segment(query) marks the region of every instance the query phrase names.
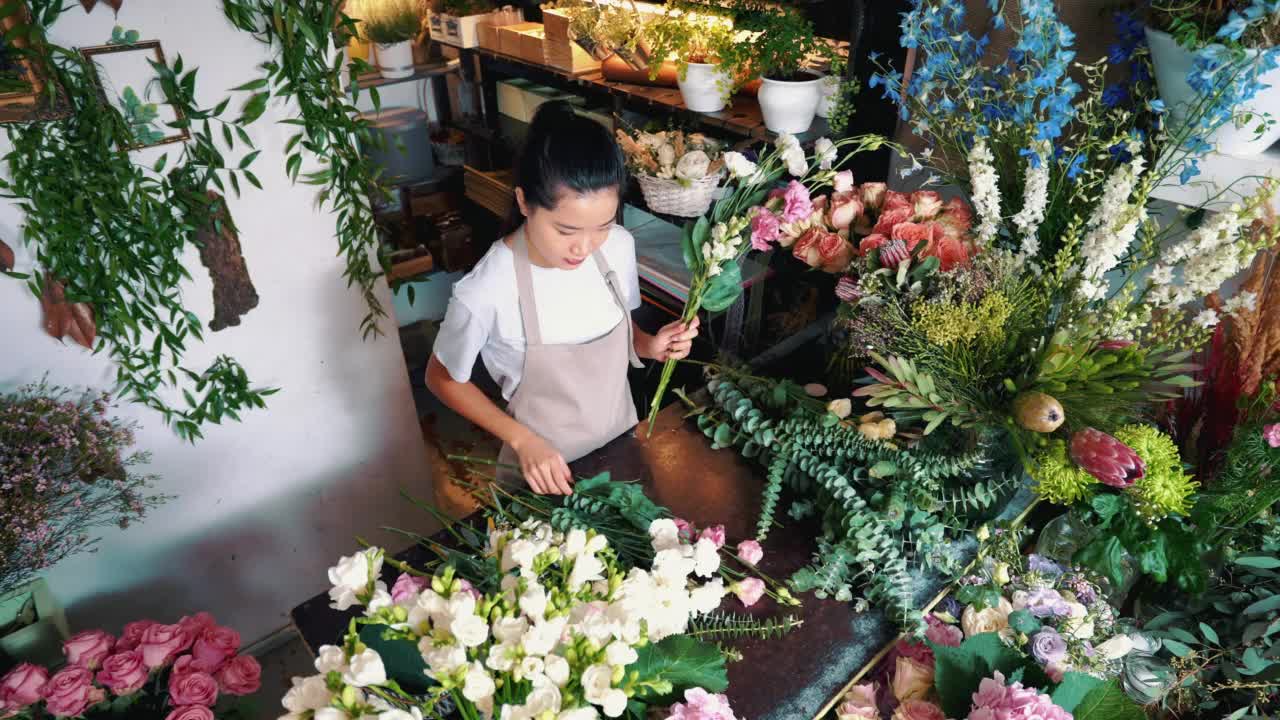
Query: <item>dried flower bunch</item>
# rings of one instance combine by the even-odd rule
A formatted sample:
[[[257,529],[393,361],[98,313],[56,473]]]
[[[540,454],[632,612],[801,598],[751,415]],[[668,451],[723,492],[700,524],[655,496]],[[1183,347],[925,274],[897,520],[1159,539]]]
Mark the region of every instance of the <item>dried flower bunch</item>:
[[[634,131],[628,132],[620,129],[615,132],[618,142],[624,153],[629,168],[635,174],[675,180],[683,185],[720,174],[724,166],[722,144],[700,133],[687,133],[681,130],[668,130],[657,132]]]

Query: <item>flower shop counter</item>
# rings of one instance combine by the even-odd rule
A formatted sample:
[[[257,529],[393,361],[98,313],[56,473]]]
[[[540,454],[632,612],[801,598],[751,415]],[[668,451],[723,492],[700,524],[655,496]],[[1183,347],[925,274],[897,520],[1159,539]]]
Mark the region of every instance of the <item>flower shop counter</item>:
[[[744,638],[726,643],[742,657],[729,665],[729,696],[736,714],[756,720],[792,720],[819,716],[832,706],[851,678],[878,659],[880,651],[897,638],[897,629],[876,609],[856,614],[851,602],[805,596],[801,607],[789,610],[804,623],[786,633],[769,639]],[[576,475],[586,477],[608,470],[615,479],[638,479],[651,499],[697,525],[723,524],[731,540],[753,537],[759,510],[761,477],[733,451],[713,451],[702,433],[682,416],[682,409],[677,403],[662,410],[653,435],[646,438],[643,425],[633,434],[624,436],[572,465]],[[311,652],[335,640],[354,614],[331,610],[327,594],[321,593],[293,609],[292,620]],[[808,563],[815,550],[812,533],[788,528],[773,532],[763,544],[765,553],[760,570],[782,580]],[[782,620],[785,611],[767,596],[747,610],[730,595],[721,610]],[[921,576],[914,588],[915,600],[921,607],[934,601],[946,586],[941,576]],[[415,545],[396,557],[419,566],[434,555]],[[1013,518],[1030,504],[1030,494],[1023,491],[1006,508],[1000,517]],[[443,531],[432,538],[443,546],[452,545],[450,536]],[[394,581],[397,571],[388,564],[382,571],[388,584]],[[976,548],[976,540],[968,539],[970,553]],[[480,522],[478,514],[468,519]]]

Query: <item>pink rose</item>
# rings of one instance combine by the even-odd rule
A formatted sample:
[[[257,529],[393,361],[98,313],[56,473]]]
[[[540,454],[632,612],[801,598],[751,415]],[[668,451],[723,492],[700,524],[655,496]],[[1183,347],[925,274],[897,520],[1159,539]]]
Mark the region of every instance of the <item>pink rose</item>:
[[[943,207],[943,203],[938,192],[921,190],[912,193],[911,199],[916,217],[923,220],[931,219],[941,212]]]
[[[735,594],[745,607],[750,607],[757,603],[763,595],[765,590],[765,586],[764,581],[758,578],[750,577],[739,581],[730,586],[730,590]]]
[[[183,627],[177,624],[171,625],[165,625],[155,624],[145,629],[141,637],[139,648],[143,655],[144,663],[150,668],[161,667],[173,661],[176,657],[190,646],[193,640]]]
[[[169,685],[170,703],[175,706],[190,705],[200,705],[211,706],[216,702],[218,693],[218,684],[212,676],[206,673],[193,671],[181,674],[172,674],[169,679]]]
[[[1263,427],[1263,438],[1271,448],[1280,448],[1280,423],[1268,425]]]
[[[932,690],[934,679],[934,666],[930,664],[924,664],[910,657],[904,656],[899,656],[896,661],[895,670],[892,681],[892,689],[895,697],[901,702],[911,699],[922,699]]]
[[[889,237],[883,234],[876,233],[867,236],[861,239],[858,248],[860,254],[865,255],[871,251],[882,246],[890,241]]]
[[[43,691],[49,680],[49,674],[45,668],[28,663],[22,663],[11,670],[0,679],[0,708],[11,710],[21,709],[38,701],[43,697]]]
[[[197,638],[205,630],[216,626],[216,621],[210,613],[202,611],[190,616],[185,616],[178,621],[178,624],[185,629],[193,640]]]
[[[873,229],[873,233],[878,234],[882,234],[888,236],[892,234],[893,228],[899,224],[911,221],[913,214],[913,210],[909,207],[890,209],[887,206],[881,213]]]
[[[415,602],[417,597],[430,583],[430,579],[405,573],[401,573],[395,582],[391,590],[392,601],[398,605]]]
[[[882,182],[866,182],[861,185],[859,189],[860,197],[866,209],[872,211],[876,211],[880,210],[884,203],[887,190],[886,184]]]
[[[723,525],[716,525],[704,528],[699,535],[699,539],[710,539],[715,545],[717,549],[722,548],[726,540],[725,530]]]
[[[781,224],[777,215],[765,208],[758,208],[751,220],[751,246],[758,251],[767,251],[773,243],[778,241],[781,230]]]
[[[891,720],[946,720],[945,714],[938,706],[926,701],[917,699],[910,699],[901,703],[892,716]]]
[[[906,222],[896,225],[893,229],[891,237],[895,240],[902,240],[906,245],[909,251],[913,251],[919,243],[924,242],[926,254],[932,245],[935,234],[935,225],[928,223],[919,223]]]
[[[689,522],[680,518],[672,518],[677,528],[679,539],[686,542],[692,543],[696,536],[696,528]]]
[[[96,676],[97,682],[111,690],[115,695],[122,696],[131,694],[143,686],[149,677],[149,670],[143,661],[142,653],[136,650],[127,650],[122,652],[118,652],[106,658]]]
[[[852,171],[848,170],[844,170],[836,173],[832,181],[834,191],[838,193],[851,192],[854,188],[854,179]]]
[[[831,196],[829,209],[826,218],[827,224],[838,230],[848,230],[863,213],[863,204],[855,192],[846,192],[844,193],[836,193]]]
[[[952,647],[959,647],[963,640],[963,631],[958,627],[942,622],[930,614],[926,619],[928,626],[925,633],[925,638],[937,646]]]
[[[854,256],[854,250],[852,245],[840,235],[833,233],[826,233],[819,240],[818,249],[822,264],[821,268],[824,272],[833,273],[842,272],[848,268]]]
[[[116,647],[116,652],[135,649],[139,646],[143,634],[147,628],[158,624],[157,621],[144,619],[127,624],[124,628],[121,636],[117,642]]]
[[[259,662],[251,656],[239,655],[227,662],[218,672],[216,676],[221,691],[230,695],[243,696],[257,692],[261,685],[261,668]]]
[[[93,675],[91,671],[81,666],[68,666],[51,677],[43,691],[46,711],[55,717],[73,717],[81,715],[92,705],[105,699],[105,693],[92,685]]]
[[[166,716],[165,720],[213,720],[216,718],[210,708],[200,705],[189,705],[176,708]]]
[[[82,666],[91,670],[96,668],[111,652],[115,643],[114,637],[101,630],[89,630],[76,634],[63,644],[63,653],[69,664]]]
[[[819,267],[822,263],[821,257],[818,247],[818,243],[827,232],[821,228],[810,228],[799,237],[791,248],[794,257],[813,268]]]
[[[880,714],[877,707],[875,686],[870,684],[860,684],[852,687],[845,695],[841,704],[837,710],[837,716],[842,720],[880,720]]]
[[[969,248],[964,242],[949,235],[941,234],[933,234],[937,241],[925,254],[935,256],[939,258],[941,270],[949,271],[959,266],[967,265],[969,260]]]
[[[813,213],[813,206],[808,188],[798,181],[792,180],[788,184],[782,195],[783,202],[782,213],[782,221],[789,223],[808,218]]]
[[[751,565],[757,565],[763,556],[763,551],[761,546],[756,540],[744,540],[737,545],[737,557],[744,563]]]
[[[908,219],[914,215],[914,205],[909,194],[890,190],[886,190],[882,204],[882,212],[898,211],[905,210],[909,212]]]
[[[241,640],[239,633],[229,627],[215,626],[204,630],[195,642],[192,649],[193,669],[210,674],[214,673],[229,659],[234,656],[239,649]]]
[[[943,212],[943,218],[951,222],[961,225],[967,229],[972,225],[973,217],[971,208],[962,198],[956,197],[948,201],[944,207]]]
[[[174,661],[171,671],[171,675],[178,675],[198,671],[193,665],[194,659],[191,655],[183,654]]]

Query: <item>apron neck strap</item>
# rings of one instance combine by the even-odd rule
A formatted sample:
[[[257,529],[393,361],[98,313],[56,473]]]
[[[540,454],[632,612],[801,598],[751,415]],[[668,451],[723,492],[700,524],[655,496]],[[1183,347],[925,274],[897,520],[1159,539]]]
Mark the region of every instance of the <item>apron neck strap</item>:
[[[536,345],[542,345],[535,298],[533,293],[531,265],[524,228],[522,224],[515,232],[512,247],[514,255],[519,306],[526,343]]]

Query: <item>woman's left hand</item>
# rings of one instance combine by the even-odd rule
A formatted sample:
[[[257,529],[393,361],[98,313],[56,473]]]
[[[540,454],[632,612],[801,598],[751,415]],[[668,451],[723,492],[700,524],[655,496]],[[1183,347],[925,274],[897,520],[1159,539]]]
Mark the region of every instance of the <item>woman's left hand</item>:
[[[652,336],[648,356],[658,361],[677,360],[686,358],[690,353],[693,339],[697,337],[701,319],[695,317],[689,324],[678,321],[667,324]]]

